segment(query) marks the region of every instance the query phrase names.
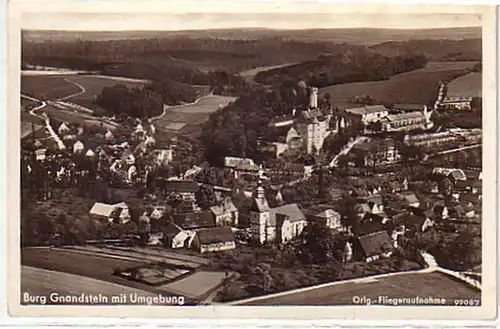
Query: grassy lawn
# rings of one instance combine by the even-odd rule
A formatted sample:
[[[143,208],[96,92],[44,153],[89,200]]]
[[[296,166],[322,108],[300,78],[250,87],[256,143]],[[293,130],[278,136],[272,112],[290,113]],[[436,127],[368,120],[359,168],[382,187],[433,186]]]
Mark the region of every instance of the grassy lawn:
[[[350,103],[350,98],[358,96],[367,95],[379,102],[396,103],[411,103],[426,104],[433,105],[436,99],[440,81],[446,81],[454,79],[462,73],[462,68],[456,64],[449,64],[454,69],[443,69],[448,65],[443,63],[431,64],[425,68],[393,76],[389,80],[351,83],[335,85],[323,88],[319,91],[323,96],[327,91],[331,96],[331,102],[336,106],[343,108],[361,106],[358,104]]]

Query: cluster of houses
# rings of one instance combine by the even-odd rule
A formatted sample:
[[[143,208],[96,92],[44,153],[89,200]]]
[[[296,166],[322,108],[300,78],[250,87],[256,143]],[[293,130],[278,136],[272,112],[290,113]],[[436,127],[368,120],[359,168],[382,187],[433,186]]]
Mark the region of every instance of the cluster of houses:
[[[55,129],[66,146],[65,151],[49,152],[50,147],[44,146],[40,140],[34,140],[34,153],[36,161],[46,164],[53,172],[49,173],[56,175],[56,181],[72,181],[71,176],[75,176],[76,159],[86,159],[88,163],[93,163],[97,165],[97,176],[104,170],[109,171],[125,184],[130,184],[140,180],[144,180],[147,173],[147,168],[145,174],[140,176],[137,159],[144,159],[150,166],[167,166],[173,159],[173,152],[172,145],[165,147],[157,144],[153,136],[156,130],[153,124],[148,124],[147,128],[143,128],[145,123],[139,123],[127,138],[115,136],[116,132],[110,127],[104,128],[102,123],[99,128],[100,132],[106,130],[104,134],[92,134],[81,125],[73,125],[63,122]],[[83,171],[77,174],[85,174]]]

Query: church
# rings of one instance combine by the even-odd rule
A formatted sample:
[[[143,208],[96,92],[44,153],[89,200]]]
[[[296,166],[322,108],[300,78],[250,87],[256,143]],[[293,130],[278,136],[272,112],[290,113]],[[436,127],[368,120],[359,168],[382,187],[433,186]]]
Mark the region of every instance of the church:
[[[266,198],[264,188],[259,185],[256,191],[250,211],[251,234],[254,241],[258,241],[260,244],[271,243],[286,243],[290,241],[301,234],[303,229],[308,224],[305,216],[297,204],[288,204],[273,208],[270,207]]]

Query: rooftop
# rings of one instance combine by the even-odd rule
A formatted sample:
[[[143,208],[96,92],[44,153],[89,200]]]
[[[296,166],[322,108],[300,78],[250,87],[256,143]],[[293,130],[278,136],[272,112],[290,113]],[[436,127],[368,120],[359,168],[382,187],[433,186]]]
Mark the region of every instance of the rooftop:
[[[234,234],[230,227],[213,227],[209,228],[198,230],[196,234],[198,235],[199,242],[202,244],[209,244],[221,242],[234,241]]]
[[[345,111],[352,114],[359,115],[364,115],[368,114],[377,113],[388,111],[388,109],[383,105],[365,105],[364,107],[352,108],[346,109]]]

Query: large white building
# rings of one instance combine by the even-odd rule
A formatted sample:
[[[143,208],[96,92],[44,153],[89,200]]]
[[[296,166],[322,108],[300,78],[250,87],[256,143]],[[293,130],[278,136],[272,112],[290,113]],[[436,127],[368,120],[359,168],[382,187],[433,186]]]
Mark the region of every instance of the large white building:
[[[351,115],[360,117],[362,123],[366,125],[370,123],[374,123],[389,115],[389,109],[382,105],[366,105],[362,107],[346,109],[345,112]]]

